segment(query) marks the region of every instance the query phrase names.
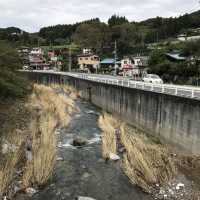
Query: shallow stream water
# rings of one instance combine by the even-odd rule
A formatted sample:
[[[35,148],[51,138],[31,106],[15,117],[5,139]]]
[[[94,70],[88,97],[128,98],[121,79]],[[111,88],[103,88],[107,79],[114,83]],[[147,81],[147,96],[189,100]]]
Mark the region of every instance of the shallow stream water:
[[[102,159],[101,148],[101,141],[100,139],[101,131],[98,125],[99,112],[96,107],[87,102],[79,100],[76,103],[81,112],[75,113],[68,128],[57,131],[58,141],[58,159],[55,170],[55,174],[49,186],[48,186],[31,197],[25,196],[20,196],[20,200],[24,199],[39,200],[73,200],[80,196],[85,196],[93,198],[97,200],[149,200],[152,198],[144,193],[138,188],[133,186],[129,181],[129,180],[123,173],[120,167],[120,162],[114,162],[110,161],[107,163]],[[89,142],[89,144],[80,148],[69,145],[74,137],[75,136],[80,136],[86,138]]]

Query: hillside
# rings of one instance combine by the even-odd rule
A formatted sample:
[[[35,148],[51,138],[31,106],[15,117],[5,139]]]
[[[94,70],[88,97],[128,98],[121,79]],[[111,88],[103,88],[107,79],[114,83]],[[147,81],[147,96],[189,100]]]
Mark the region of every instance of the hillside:
[[[97,18],[85,21],[79,23],[71,24],[58,25],[46,27],[41,28],[38,33],[30,34],[23,31],[23,33],[20,29],[13,27],[4,29],[0,29],[0,40],[8,40],[17,45],[23,45],[34,46],[39,44],[43,46],[54,45],[65,45],[69,44],[73,42],[81,47],[88,47],[94,49],[98,53],[102,55],[107,54],[113,50],[114,46],[113,42],[116,40],[118,41],[119,52],[118,53],[119,55],[133,53],[139,50],[143,51],[144,44],[159,42],[159,41],[166,40],[170,38],[174,38],[178,35],[184,33],[188,33],[190,29],[200,28],[200,11],[199,11],[188,14],[174,18],[164,18],[158,17],[139,22],[130,22],[124,17],[114,15],[109,19],[107,24],[102,22]]]
[[[139,29],[143,29],[145,26],[146,32],[145,38],[146,42],[152,42],[156,38],[152,36],[154,35],[156,31],[158,35],[158,39],[164,39],[169,37],[173,37],[182,32],[186,29],[192,28],[196,28],[200,27],[200,11],[198,11],[190,14],[186,14],[182,16],[175,18],[164,18],[158,17],[150,19],[140,22],[134,22],[130,23],[124,18],[124,23],[135,24]],[[78,23],[71,25],[59,25],[41,28],[40,32],[39,30],[39,35],[44,38],[50,40],[65,39],[71,39],[77,28],[78,27],[83,24],[100,23],[101,23],[99,19],[98,18],[79,23]],[[120,21],[123,25],[123,21],[121,21],[123,17],[119,17],[116,20]],[[108,25],[110,25],[111,17],[108,21]]]

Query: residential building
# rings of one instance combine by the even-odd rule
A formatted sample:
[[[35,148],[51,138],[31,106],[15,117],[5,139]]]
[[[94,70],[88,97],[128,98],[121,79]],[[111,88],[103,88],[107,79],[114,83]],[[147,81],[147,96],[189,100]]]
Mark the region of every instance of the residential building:
[[[148,59],[150,59],[146,56],[125,56],[121,61],[121,66],[120,70],[122,71],[124,76],[144,76],[142,75],[146,73],[146,71],[148,64]]]
[[[121,61],[116,61],[115,63],[115,59],[111,58],[107,58],[103,60],[100,62],[101,67],[100,65],[100,70],[105,73],[108,72],[114,71],[115,69],[115,64],[117,69],[119,72],[119,70],[121,66]]]
[[[29,54],[29,65],[30,69],[35,70],[47,70],[51,68],[51,66],[48,62],[47,64],[45,57],[44,59],[44,53],[42,49],[43,48],[32,48]]]
[[[92,54],[92,50],[90,49],[84,48],[83,50],[83,54]]]
[[[94,54],[90,51],[86,49],[85,50],[84,48],[83,53],[84,54],[78,55],[78,61],[79,69],[83,71],[95,72],[100,66],[100,60],[99,56]]]
[[[40,47],[36,48],[32,48],[31,52],[29,53],[32,55],[43,55],[44,53],[42,49],[43,48],[38,48]]]

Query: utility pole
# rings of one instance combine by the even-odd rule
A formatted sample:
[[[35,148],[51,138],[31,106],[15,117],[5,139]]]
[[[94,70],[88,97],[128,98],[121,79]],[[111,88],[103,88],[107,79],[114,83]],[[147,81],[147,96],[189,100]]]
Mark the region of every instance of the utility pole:
[[[71,53],[72,55],[71,50],[71,44],[69,47],[69,72],[71,72],[72,64],[72,56]]]
[[[117,41],[115,39],[115,48],[114,52],[115,56],[114,61],[115,75],[117,75],[117,63],[116,65],[117,59]]]

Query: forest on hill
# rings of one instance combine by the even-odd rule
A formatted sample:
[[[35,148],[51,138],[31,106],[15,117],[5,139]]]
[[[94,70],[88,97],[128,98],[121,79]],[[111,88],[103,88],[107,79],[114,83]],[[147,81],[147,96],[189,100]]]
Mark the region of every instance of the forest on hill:
[[[22,45],[31,46],[40,45],[44,46],[49,45],[60,45],[74,43],[81,47],[88,47],[94,49],[97,53],[102,54],[107,51],[108,52],[112,49],[114,45],[114,41],[117,40],[120,55],[133,53],[140,48],[142,52],[143,45],[151,43],[156,43],[160,41],[175,37],[179,34],[183,33],[187,34],[188,29],[200,28],[200,11],[198,11],[193,13],[184,15],[179,17],[172,18],[166,18],[158,17],[150,19],[140,22],[131,22],[125,17],[114,15],[108,19],[108,23],[101,22],[99,18],[97,18],[73,24],[58,25],[46,27],[41,28],[38,33],[28,33],[17,28],[13,27],[4,29],[0,29],[0,40],[6,40],[11,41],[17,45]]]

